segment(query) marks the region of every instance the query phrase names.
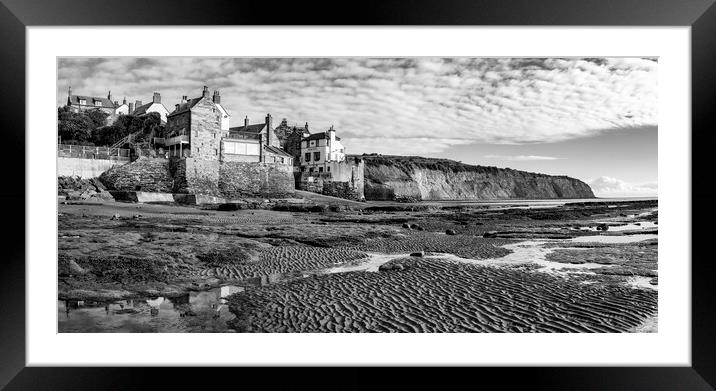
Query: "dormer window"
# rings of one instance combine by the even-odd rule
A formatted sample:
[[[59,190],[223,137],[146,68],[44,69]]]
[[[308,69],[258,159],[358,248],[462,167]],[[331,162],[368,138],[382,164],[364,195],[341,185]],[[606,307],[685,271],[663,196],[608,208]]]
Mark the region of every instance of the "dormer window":
[[[102,102],[100,101],[95,101],[95,106],[100,107],[102,106]]]
[[[80,105],[86,105],[86,100],[82,99],[80,99],[79,102]]]

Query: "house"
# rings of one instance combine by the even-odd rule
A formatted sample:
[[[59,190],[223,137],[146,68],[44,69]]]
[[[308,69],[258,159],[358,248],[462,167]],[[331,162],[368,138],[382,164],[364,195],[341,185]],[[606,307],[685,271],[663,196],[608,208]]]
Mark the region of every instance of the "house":
[[[130,111],[130,104],[127,103],[126,97],[125,97],[120,105],[118,101],[113,102],[115,103],[115,117],[117,117],[120,115],[128,115]]]
[[[227,162],[252,162],[277,163],[285,165],[293,165],[293,156],[282,150],[273,131],[271,114],[267,115],[264,123],[250,125],[247,116],[243,126],[230,128],[228,125],[229,113],[220,103],[220,94],[216,90],[211,97],[207,86],[205,86],[201,97],[190,99],[184,96],[179,104],[175,105],[175,110],[167,115],[166,139],[155,139],[155,144],[167,149],[169,156],[190,157]]]
[[[337,163],[345,160],[345,150],[339,137],[336,137],[336,131],[332,125],[329,130],[325,132],[313,134],[303,138],[301,142],[300,167],[302,172],[319,172],[330,171],[332,163]]]
[[[247,116],[244,120],[244,126],[231,127],[223,142],[222,159],[229,161],[233,161],[277,163],[289,165],[293,165],[293,156],[282,149],[280,141],[276,135],[273,126],[273,122],[271,114],[267,114],[263,123],[254,124],[250,124]]]
[[[112,122],[117,116],[115,112],[116,106],[115,102],[112,101],[111,91],[109,91],[106,98],[80,95],[73,95],[71,85],[68,89],[67,105],[73,112],[77,113],[81,111],[100,110],[109,115],[108,122]]]
[[[133,110],[128,113],[134,116],[139,116],[150,113],[155,112],[159,114],[162,123],[165,124],[167,121],[167,116],[169,113],[168,109],[161,103],[161,96],[159,92],[154,92],[153,95],[152,102],[146,104],[142,104],[142,101],[137,100],[134,105]]]
[[[299,171],[294,173],[296,188],[317,193],[344,198],[358,200],[364,200],[364,161],[360,158],[346,159],[345,150],[340,138],[336,136],[336,132],[333,126],[325,132],[315,133],[303,138],[300,143],[300,166]]]
[[[310,136],[309,126],[307,121],[304,126],[296,126],[298,125],[289,126],[287,119],[284,118],[279,126],[275,128],[275,132],[281,144],[281,148],[293,157],[294,166],[299,166],[301,161],[301,141],[306,137]]]

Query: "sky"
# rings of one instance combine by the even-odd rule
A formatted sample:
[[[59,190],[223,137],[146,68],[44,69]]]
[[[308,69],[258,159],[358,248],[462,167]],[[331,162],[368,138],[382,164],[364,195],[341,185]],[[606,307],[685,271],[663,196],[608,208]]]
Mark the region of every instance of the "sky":
[[[646,58],[235,58],[169,57],[143,58],[124,57],[120,58],[63,58],[58,60],[57,105],[66,103],[68,85],[77,95],[106,96],[110,89],[115,100],[150,102],[153,92],[161,92],[163,104],[171,111],[183,95],[199,97],[204,85],[220,92],[223,106],[230,112],[232,126],[242,124],[246,115],[252,124],[262,122],[267,113],[271,113],[276,125],[285,117],[291,125],[309,123],[311,132],[324,131],[333,124],[348,153],[375,153],[446,158],[469,163],[576,177],[590,184],[596,195],[605,197],[654,196],[657,192],[657,60]]]

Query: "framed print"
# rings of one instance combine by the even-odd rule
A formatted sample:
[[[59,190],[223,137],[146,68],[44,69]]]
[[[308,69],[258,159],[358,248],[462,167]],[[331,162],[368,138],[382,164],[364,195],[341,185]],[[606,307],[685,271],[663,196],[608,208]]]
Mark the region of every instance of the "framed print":
[[[710,261],[693,250],[705,246],[696,222],[710,216],[703,179],[710,164],[693,159],[710,146],[716,9],[711,2],[627,2],[617,5],[560,1],[537,4],[516,1],[509,11],[495,2],[436,2],[364,4],[345,14],[326,16],[328,4],[203,3],[186,9],[168,2],[139,5],[2,1],[1,16],[6,117],[5,196],[14,224],[6,235],[9,252],[3,273],[2,384],[11,389],[97,388],[97,384],[134,389],[146,378],[167,377],[164,369],[98,367],[197,366],[249,367],[270,366],[469,366],[469,378],[507,379],[507,388],[584,389],[711,389],[715,382]],[[352,389],[371,385],[366,368],[340,368],[336,373]],[[394,378],[385,384],[402,388],[411,382]]]

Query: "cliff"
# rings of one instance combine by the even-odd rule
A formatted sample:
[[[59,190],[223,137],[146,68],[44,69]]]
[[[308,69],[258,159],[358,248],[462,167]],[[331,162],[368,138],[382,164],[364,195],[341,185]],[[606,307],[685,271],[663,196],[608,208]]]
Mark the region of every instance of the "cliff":
[[[539,199],[562,198],[595,198],[590,186],[580,180],[565,176],[554,176],[503,168],[470,165],[448,160],[406,156],[362,155],[365,162],[365,196],[367,200],[392,200],[399,199],[442,200],[497,199]]]

